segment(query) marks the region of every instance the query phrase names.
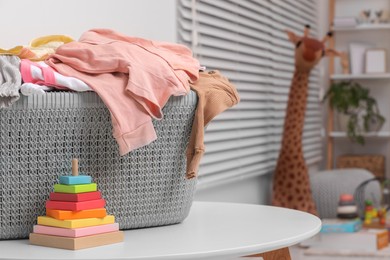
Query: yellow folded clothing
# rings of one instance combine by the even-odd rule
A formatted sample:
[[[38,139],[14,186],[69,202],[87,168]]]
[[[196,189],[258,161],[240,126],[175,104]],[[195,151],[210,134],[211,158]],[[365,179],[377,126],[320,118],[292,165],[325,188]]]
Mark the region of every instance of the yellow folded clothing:
[[[50,35],[46,36],[40,37],[32,40],[28,46],[17,46],[8,50],[0,48],[0,55],[13,55],[17,56],[21,59],[28,59],[34,61],[41,61],[46,59],[49,55],[53,54],[58,47],[66,43],[74,41],[71,37],[64,35]]]

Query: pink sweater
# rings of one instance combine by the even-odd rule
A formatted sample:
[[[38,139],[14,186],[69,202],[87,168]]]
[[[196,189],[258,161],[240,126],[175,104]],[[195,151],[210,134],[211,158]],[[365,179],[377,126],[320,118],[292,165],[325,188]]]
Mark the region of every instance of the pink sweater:
[[[183,45],[152,41],[128,36],[106,29],[94,29],[84,33],[78,42],[73,42],[60,46],[56,51],[46,62],[61,74],[78,78],[88,84],[102,99],[110,111],[113,125],[113,135],[119,145],[120,154],[123,155],[133,150],[148,144],[156,139],[156,135],[151,118],[162,119],[162,109],[171,95],[186,95],[189,90],[189,82],[198,80],[199,62],[193,58],[190,50]]]

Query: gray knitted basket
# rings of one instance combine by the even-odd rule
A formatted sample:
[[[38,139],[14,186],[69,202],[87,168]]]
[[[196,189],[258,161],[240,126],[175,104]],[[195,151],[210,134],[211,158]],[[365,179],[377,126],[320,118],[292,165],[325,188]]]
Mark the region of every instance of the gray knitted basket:
[[[191,206],[196,183],[195,179],[189,180],[185,179],[185,151],[188,141],[197,100],[196,94],[192,92],[184,97],[172,97],[164,108],[164,119],[153,122],[157,133],[158,139],[149,145],[134,151],[124,157],[119,156],[118,147],[112,136],[112,129],[109,112],[96,93],[77,93],[57,92],[39,96],[23,97],[10,108],[0,110],[0,239],[27,238],[39,215],[45,215],[45,203],[59,176],[69,174],[71,170],[71,158],[79,158],[81,172],[92,176],[105,200],[108,213],[114,215],[121,229],[141,228],[179,223],[187,217]]]

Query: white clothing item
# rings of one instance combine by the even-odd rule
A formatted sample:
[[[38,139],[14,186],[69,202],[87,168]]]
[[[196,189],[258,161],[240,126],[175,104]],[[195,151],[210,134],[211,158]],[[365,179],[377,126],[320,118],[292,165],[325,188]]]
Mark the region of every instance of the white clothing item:
[[[19,69],[21,60],[17,56],[7,55],[0,55],[0,108],[4,108],[10,106],[19,99],[19,89],[21,85],[21,74]]]
[[[21,70],[24,83],[31,83],[40,85],[51,86],[54,88],[63,89],[61,90],[67,89],[79,92],[93,91],[87,84],[77,78],[65,76],[60,74],[43,62],[32,62],[28,60],[21,60]],[[55,84],[48,82],[46,77],[45,72],[51,74],[55,81]]]
[[[46,86],[42,85],[39,85],[32,83],[25,83],[21,85],[20,89],[21,93],[25,96],[29,96],[35,94],[40,95],[44,95],[46,91],[49,91],[54,89],[55,88]]]

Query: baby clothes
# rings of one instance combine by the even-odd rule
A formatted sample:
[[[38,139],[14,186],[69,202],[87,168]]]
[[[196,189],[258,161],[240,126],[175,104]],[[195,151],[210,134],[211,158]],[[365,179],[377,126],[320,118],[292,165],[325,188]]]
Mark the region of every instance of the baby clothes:
[[[15,56],[4,55],[0,55],[0,108],[8,107],[19,99],[19,91],[21,84],[21,75],[19,69],[20,59]]]
[[[20,88],[20,92],[25,96],[29,96],[35,94],[39,95],[43,95],[48,91],[50,91],[54,89],[53,87],[43,86],[45,85],[39,85],[32,83],[23,83],[21,87]]]
[[[46,62],[57,71],[63,75],[76,77],[89,85],[102,99],[110,111],[113,125],[113,135],[118,143],[121,155],[148,144],[157,138],[152,122],[152,118],[160,119],[163,117],[162,108],[168,100],[171,95],[186,95],[189,90],[189,81],[198,79],[199,62],[193,58],[190,50],[182,45],[165,43],[126,36],[111,30],[103,29],[96,29],[85,32],[78,42],[73,42],[60,46],[55,53]]]
[[[234,85],[218,71],[211,71],[207,72],[200,72],[198,81],[190,84],[192,90],[196,92],[198,96],[198,102],[193,123],[189,144],[188,144],[186,153],[187,159],[187,171],[186,178],[192,178],[196,177],[201,159],[205,151],[204,142],[204,127],[216,116],[222,112],[238,103],[240,98]]]
[[[23,80],[24,83],[33,83],[36,85],[29,84],[27,85],[23,84],[22,90],[23,89],[22,93],[29,93],[26,88],[32,87],[37,90],[39,89],[44,90],[50,90],[46,87],[41,88],[37,85],[50,86],[62,90],[71,90],[79,92],[91,91],[92,89],[86,84],[82,81],[76,78],[72,77],[63,76],[57,72],[52,68],[43,62],[33,62],[24,58],[21,62],[20,69]]]
[[[35,57],[30,60],[37,61],[42,61],[49,57],[51,54],[55,53],[55,50],[60,46],[67,43],[74,41],[71,37],[64,35],[47,35],[49,36],[45,36],[34,39],[31,41],[29,46],[27,46],[28,49],[35,54]]]
[[[46,59],[51,54],[53,54],[58,47],[66,43],[72,42],[73,40],[71,37],[63,35],[50,35],[46,36],[40,37],[31,41],[31,43],[27,46],[17,46],[8,50],[4,49],[0,49],[0,54],[9,55],[13,55],[17,56],[21,59],[27,59],[35,61],[41,61]]]

